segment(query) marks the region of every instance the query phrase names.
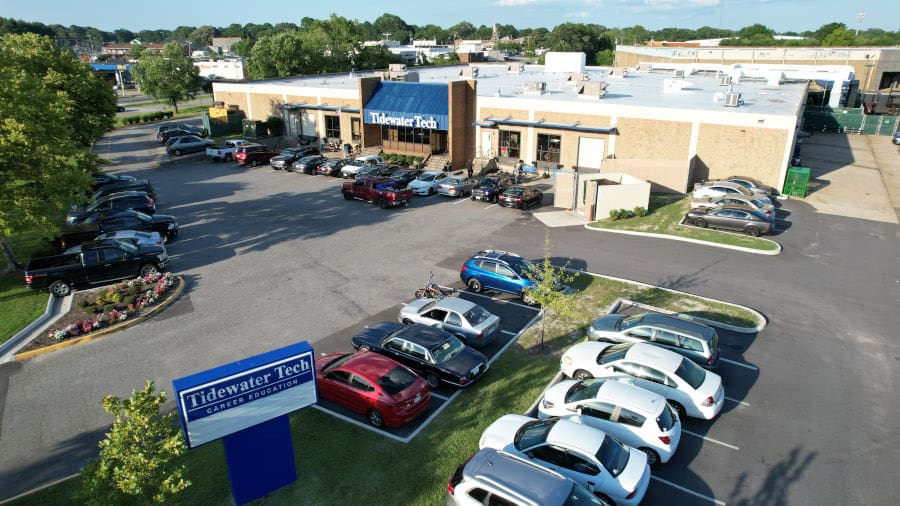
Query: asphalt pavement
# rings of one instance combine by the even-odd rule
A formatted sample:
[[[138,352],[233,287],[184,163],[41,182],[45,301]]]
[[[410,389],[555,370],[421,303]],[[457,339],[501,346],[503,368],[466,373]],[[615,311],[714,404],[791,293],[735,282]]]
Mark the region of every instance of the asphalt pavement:
[[[170,392],[172,379],[301,340],[309,340],[318,352],[349,349],[349,337],[366,322],[396,312],[431,270],[439,284],[457,284],[460,264],[473,252],[486,247],[511,250],[534,259],[543,257],[545,226],[530,213],[444,197],[417,198],[410,207],[384,211],[358,201],[343,201],[335,179],[201,162],[150,168],[152,125],[114,131],[97,149],[134,175],[150,178],[160,193],[160,212],[174,214],[182,226],[180,238],[169,246],[173,270],[189,280],[185,295],[161,314],[140,325],[93,342],[23,362],[0,365],[0,496],[7,497],[78,470],[112,421],[98,403],[107,394],[125,396],[149,379]],[[782,207],[789,228],[778,237],[785,251],[775,258],[652,238],[592,233],[578,226],[549,229],[554,258],[572,267],[676,289],[748,306],[765,314],[770,324],[758,335],[729,336],[729,358],[740,365],[722,364],[727,396],[734,399],[716,420],[685,424],[695,436],[684,439],[675,460],[656,471],[644,504],[820,504],[824,503],[895,504],[900,502],[900,486],[889,477],[900,462],[894,447],[900,403],[896,397],[900,287],[896,260],[900,251],[897,224],[821,214],[802,201],[789,200]]]

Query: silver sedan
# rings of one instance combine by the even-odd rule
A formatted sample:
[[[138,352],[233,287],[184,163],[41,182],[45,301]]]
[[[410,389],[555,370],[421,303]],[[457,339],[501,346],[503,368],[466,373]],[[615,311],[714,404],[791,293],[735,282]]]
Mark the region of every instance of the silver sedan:
[[[469,346],[482,347],[492,342],[499,332],[500,318],[490,313],[475,303],[455,297],[448,297],[440,300],[428,298],[418,299],[406,305],[401,309],[398,319],[401,323],[407,324],[418,323],[439,328],[457,336],[465,341]]]
[[[476,179],[463,177],[448,177],[440,182],[437,186],[437,193],[448,196],[457,197],[465,196],[470,194],[478,182]]]

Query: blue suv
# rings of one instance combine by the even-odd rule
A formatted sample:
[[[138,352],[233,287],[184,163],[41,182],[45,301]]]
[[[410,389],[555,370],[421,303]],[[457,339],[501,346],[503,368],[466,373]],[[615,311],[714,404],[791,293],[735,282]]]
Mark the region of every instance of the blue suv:
[[[461,266],[460,277],[469,289],[475,292],[480,292],[485,289],[495,290],[521,296],[523,301],[527,304],[533,303],[532,299],[522,291],[535,285],[526,275],[533,265],[528,260],[516,254],[503,251],[491,250],[477,252]]]

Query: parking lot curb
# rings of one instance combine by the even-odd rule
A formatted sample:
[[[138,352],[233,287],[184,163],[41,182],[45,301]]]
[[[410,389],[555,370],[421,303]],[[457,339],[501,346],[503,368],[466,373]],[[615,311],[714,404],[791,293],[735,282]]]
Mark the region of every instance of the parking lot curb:
[[[27,345],[27,337],[38,330],[54,321],[70,309],[74,296],[72,294],[62,299],[50,295],[44,313],[30,324],[13,336],[0,347],[0,362],[7,362],[15,360],[15,356],[14,351]]]
[[[751,313],[756,317],[759,322],[755,327],[744,327],[732,325],[699,317],[690,317],[690,319],[695,320],[708,325],[714,326],[740,333],[749,334],[757,333],[761,331],[767,326],[768,320],[763,314],[749,307],[717,299],[702,296],[686,292],[662,287],[628,279],[599,274],[586,271],[581,271],[569,269],[569,271],[587,274],[592,276],[604,278],[616,281],[634,284],[649,288],[655,288],[673,293],[697,298],[742,309]],[[623,303],[627,303],[659,312],[669,314],[676,314],[677,312],[644,304],[624,298],[620,298],[612,303],[606,313],[613,313],[617,311]]]
[[[629,231],[609,229],[593,227],[589,223],[584,225],[585,228],[591,231],[613,233],[618,234],[658,238],[679,241],[720,248],[740,251],[753,254],[768,255],[772,256],[781,254],[783,247],[777,242],[767,239],[760,239],[777,245],[777,249],[773,250],[758,250],[756,249],[711,242],[665,234],[661,234]]]
[[[20,361],[42,355],[50,352],[88,342],[98,339],[106,335],[132,326],[138,324],[169,305],[179,298],[186,285],[185,280],[179,276],[179,283],[169,298],[137,317],[103,329],[88,335],[65,341],[49,346],[38,349],[17,354],[13,357],[16,361]]]

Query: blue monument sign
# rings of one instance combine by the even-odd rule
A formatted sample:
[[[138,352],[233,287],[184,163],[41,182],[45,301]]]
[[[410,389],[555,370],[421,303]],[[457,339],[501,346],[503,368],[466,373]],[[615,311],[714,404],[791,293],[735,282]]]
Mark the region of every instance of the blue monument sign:
[[[288,414],[317,402],[314,355],[312,348],[306,341],[174,380],[173,385],[182,427],[190,448],[223,438],[228,461],[233,495],[237,504],[244,504],[296,480]]]

